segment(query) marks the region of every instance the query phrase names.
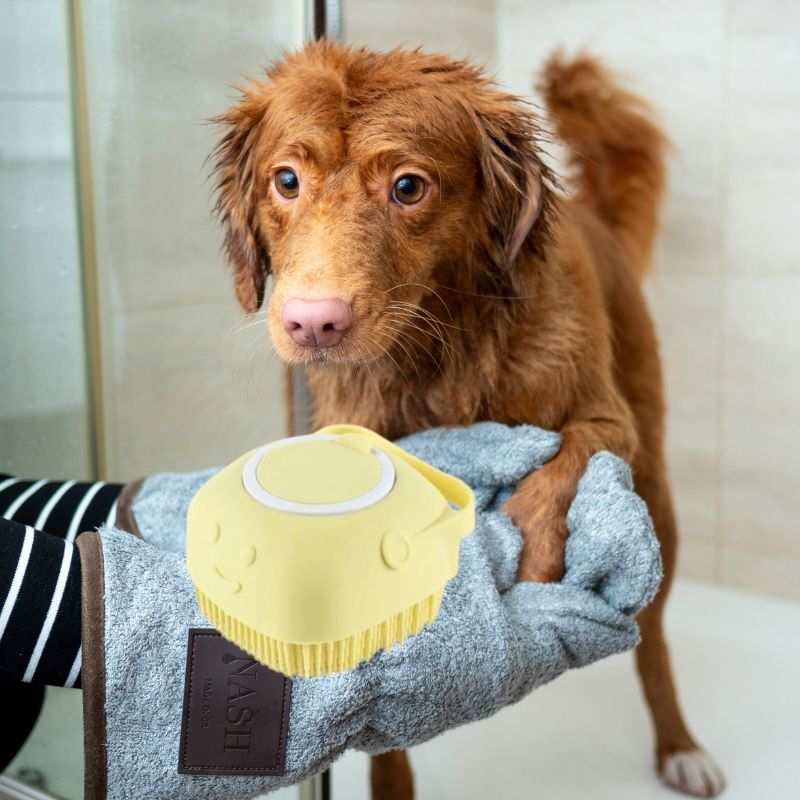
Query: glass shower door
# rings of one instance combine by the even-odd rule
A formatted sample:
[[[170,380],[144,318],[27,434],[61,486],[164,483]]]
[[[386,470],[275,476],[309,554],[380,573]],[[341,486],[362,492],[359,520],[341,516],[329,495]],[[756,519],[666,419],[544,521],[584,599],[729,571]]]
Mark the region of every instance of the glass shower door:
[[[22,474],[69,474],[74,478],[88,477],[93,465],[90,451],[81,273],[78,232],[65,21],[59,0],[5,0],[0,6],[0,48],[5,66],[0,73],[0,342],[0,472],[15,470]]]
[[[305,4],[300,0],[196,0],[166,3],[121,3],[108,0],[5,0],[0,5],[0,46],[6,66],[0,80],[0,472],[33,478],[129,480],[155,471],[200,469],[224,462],[258,444],[285,433],[282,369],[267,351],[264,329],[244,324],[220,255],[220,233],[210,214],[211,192],[205,160],[218,134],[206,121],[230,105],[234,85],[303,37]],[[47,689],[40,719],[25,745],[0,778],[0,797],[57,797],[74,800],[83,797],[81,695],[77,690]],[[297,797],[295,788],[271,797]]]
[[[0,73],[0,340],[0,472],[22,476],[85,479],[95,474],[88,382],[74,150],[72,132],[66,9],[59,0],[5,0],[0,6],[0,45],[5,67]],[[37,729],[0,779],[0,795],[17,796],[34,788],[66,798],[82,798],[81,698],[78,690],[48,689]],[[2,684],[5,696],[22,694],[32,704],[38,697],[36,689]]]

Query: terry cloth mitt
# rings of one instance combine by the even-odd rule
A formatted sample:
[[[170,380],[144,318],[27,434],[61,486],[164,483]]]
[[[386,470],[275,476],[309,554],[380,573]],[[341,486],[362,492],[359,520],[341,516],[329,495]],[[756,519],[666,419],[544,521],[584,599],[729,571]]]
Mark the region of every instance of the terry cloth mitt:
[[[190,497],[212,473],[150,476],[128,500],[138,537],[111,528],[79,537],[84,574],[84,663],[86,798],[249,798],[304,779],[326,768],[349,747],[373,753],[416,745],[459,725],[487,717],[564,672],[633,647],[639,639],[633,616],[654,596],[661,574],[658,546],[644,502],[632,492],[629,467],[608,452],[593,456],[569,512],[564,578],[557,584],[513,583],[521,544],[519,532],[499,510],[519,480],[558,452],[559,436],[533,427],[482,423],[467,428],[426,431],[398,442],[406,450],[472,485],[476,498],[476,530],[461,543],[459,572],[446,586],[439,616],[429,628],[352,670],[319,678],[287,680],[267,670],[274,721],[261,766],[271,766],[273,774],[212,775],[179,773],[187,636],[189,628],[210,628],[197,609],[194,591],[183,561],[184,521]],[[242,663],[221,639],[223,660],[233,668]],[[232,737],[229,745],[258,745]]]

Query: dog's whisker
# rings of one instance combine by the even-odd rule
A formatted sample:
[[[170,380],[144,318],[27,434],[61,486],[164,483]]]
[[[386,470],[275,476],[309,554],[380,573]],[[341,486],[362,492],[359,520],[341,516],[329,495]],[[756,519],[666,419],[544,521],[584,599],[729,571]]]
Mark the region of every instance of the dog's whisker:
[[[452,314],[449,308],[439,293],[431,287],[421,283],[409,282],[405,283],[402,283],[385,290],[385,295],[399,288],[408,287],[415,287],[422,288],[434,295],[440,301],[451,320],[453,319]]]
[[[448,342],[452,347],[453,343],[451,334],[448,328],[452,328],[455,330],[465,331],[465,329],[455,326],[451,326],[444,323],[429,312],[418,307],[409,306],[404,308],[396,308],[393,313],[400,315],[407,319],[418,319],[423,322],[434,331],[439,338],[447,337]]]
[[[418,310],[432,316],[431,312],[415,304],[403,301],[393,301],[386,309],[390,309],[396,306],[400,306],[415,310]],[[445,326],[445,327],[464,332],[468,332],[472,329],[465,328],[451,323],[445,322],[440,319],[436,318],[438,324]]]
[[[442,345],[442,348],[438,356],[434,356],[430,349],[428,349],[425,345],[415,341],[415,344],[423,349],[426,353],[429,356],[439,364],[441,364],[444,357],[446,355],[450,361],[451,365],[454,365],[453,356],[448,344],[438,336],[432,336],[422,329],[414,328],[417,330],[428,338],[432,343],[436,342]]]
[[[429,319],[439,325],[443,325],[454,329],[465,330],[457,326],[445,323],[430,311],[416,304],[408,303],[399,300],[396,304],[389,304],[394,306],[399,310],[403,310],[408,311],[418,316]]]
[[[247,316],[234,322],[227,330],[223,337],[225,339],[235,334],[237,334],[252,327],[262,324],[261,318],[253,315],[247,315]]]
[[[240,352],[237,365],[237,369],[243,368],[245,364],[251,357],[254,345],[258,342],[258,336],[256,339],[247,342]]]
[[[433,360],[435,360],[430,352],[425,346],[421,344],[407,331],[402,328],[394,329],[397,335],[397,343],[408,355],[408,359],[414,367],[414,370],[417,374],[417,378],[421,381],[422,379],[419,374],[418,359],[414,358],[413,349],[419,348]],[[407,342],[412,351],[410,353],[403,342]]]
[[[404,330],[387,325],[385,327],[395,332],[396,336],[394,339],[394,343],[400,347],[407,356],[417,375],[418,381],[422,381],[417,363],[408,347],[403,343],[402,338],[404,334]]]
[[[441,357],[437,358],[424,344],[412,336],[408,328],[421,334],[424,339],[436,339],[439,337],[434,336],[414,323],[408,312],[396,312],[389,315],[389,319],[397,324],[400,328],[393,328],[396,332],[399,338],[406,340],[412,348],[421,348],[430,359],[435,362],[439,369],[441,366]]]
[[[246,346],[242,353],[241,362],[242,366],[246,361],[250,361],[252,370],[255,366],[255,359],[266,341],[268,351],[276,352],[274,345],[271,338],[266,331],[262,332],[250,342]]]
[[[450,343],[445,341],[442,337],[435,332],[429,332],[407,320],[406,319],[406,324],[413,329],[417,331],[427,338],[442,345],[444,354],[445,352],[453,364],[453,347]],[[430,351],[426,352],[430,355]]]
[[[397,368],[404,379],[408,379],[406,373],[398,363],[391,353],[389,348],[380,345],[382,352],[387,355]],[[378,331],[378,333],[381,333],[389,339],[390,343],[397,341],[384,331]]]
[[[442,337],[421,328],[412,321],[407,318],[403,320],[394,319],[401,325],[405,324],[408,327],[419,332],[425,338],[440,342],[446,348],[440,353],[438,358],[427,348],[422,344],[412,339],[405,328],[399,332],[405,336],[417,346],[421,347],[428,357],[435,362],[439,372],[443,374],[442,365],[445,352],[446,352],[451,361],[451,365],[454,365],[452,354],[447,350],[448,344]]]
[[[353,353],[355,357],[355,365],[358,370],[366,369],[368,379],[372,379],[372,365],[371,363],[372,359],[368,358],[363,348],[359,345],[354,348]]]
[[[428,318],[412,311],[406,310],[395,310],[395,314],[402,317],[408,325],[417,330],[424,335],[432,338],[438,341],[446,348],[452,351],[451,356],[455,351],[449,332],[445,331],[438,327],[439,321],[432,317]],[[430,333],[414,323],[415,318],[427,324],[430,329]],[[448,342],[443,338],[442,333],[447,334]]]
[[[256,367],[264,362],[261,354],[264,350],[265,342],[267,346],[266,352],[268,357],[270,357],[270,350],[276,356],[274,344],[266,331],[261,333],[244,348],[240,354],[237,363],[236,371],[246,373],[248,386],[256,386]]]

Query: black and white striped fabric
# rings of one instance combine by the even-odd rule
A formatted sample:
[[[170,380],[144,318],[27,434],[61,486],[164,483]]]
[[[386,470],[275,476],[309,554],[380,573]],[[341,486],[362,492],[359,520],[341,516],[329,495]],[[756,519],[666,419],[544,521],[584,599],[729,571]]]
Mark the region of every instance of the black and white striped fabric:
[[[79,684],[81,623],[80,585],[81,579],[79,557],[73,544],[27,526],[5,520],[2,524],[2,558],[0,562],[0,585],[5,589],[0,610],[0,673],[6,678],[52,685],[75,686]]]
[[[28,481],[0,474],[0,516],[6,519],[20,522],[72,542],[79,533],[88,530],[94,530],[104,524],[113,524],[116,512],[116,502],[123,485],[103,482],[51,481],[46,480]]]
[[[25,481],[0,474],[0,625],[0,677],[50,685],[79,686],[81,662],[81,578],[78,552],[73,543],[79,533],[114,521],[117,499],[123,485],[98,482]]]

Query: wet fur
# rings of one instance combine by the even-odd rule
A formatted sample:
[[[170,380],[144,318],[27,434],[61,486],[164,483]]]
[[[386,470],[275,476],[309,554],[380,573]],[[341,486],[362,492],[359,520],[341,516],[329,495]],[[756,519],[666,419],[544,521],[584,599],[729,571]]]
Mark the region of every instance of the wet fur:
[[[674,753],[696,750],[677,705],[660,618],[674,569],[676,533],[664,459],[664,404],[657,341],[638,283],[648,268],[664,188],[666,139],[639,98],[625,91],[597,60],[583,54],[571,60],[556,53],[544,68],[541,86],[557,136],[568,145],[575,174],[573,192],[567,199],[540,158],[540,127],[530,108],[492,85],[468,62],[401,49],[383,54],[321,42],[290,55],[244,89],[241,101],[218,120],[227,130],[215,153],[219,212],[238,298],[246,312],[255,313],[265,298],[267,275],[276,276],[267,317],[276,351],[287,363],[305,366],[314,397],[314,423],[355,422],[393,438],[438,425],[464,425],[487,419],[513,424],[530,423],[562,432],[563,446],[554,460],[522,482],[505,508],[523,532],[524,547],[518,574],[520,580],[556,581],[562,576],[566,513],[589,457],[601,449],[613,451],[633,464],[637,489],[648,503],[662,544],[666,576],[659,597],[640,617],[643,639],[636,656],[656,729],[659,768]],[[353,305],[354,324],[342,345],[328,351],[297,348],[281,330],[280,303],[297,294],[312,297],[341,296]],[[430,176],[433,196],[411,215],[384,201],[396,164],[415,166]],[[374,797],[410,797],[412,781],[403,755],[375,759],[372,777]],[[281,206],[269,190],[271,170],[286,159],[300,172],[305,194],[291,210]]]

